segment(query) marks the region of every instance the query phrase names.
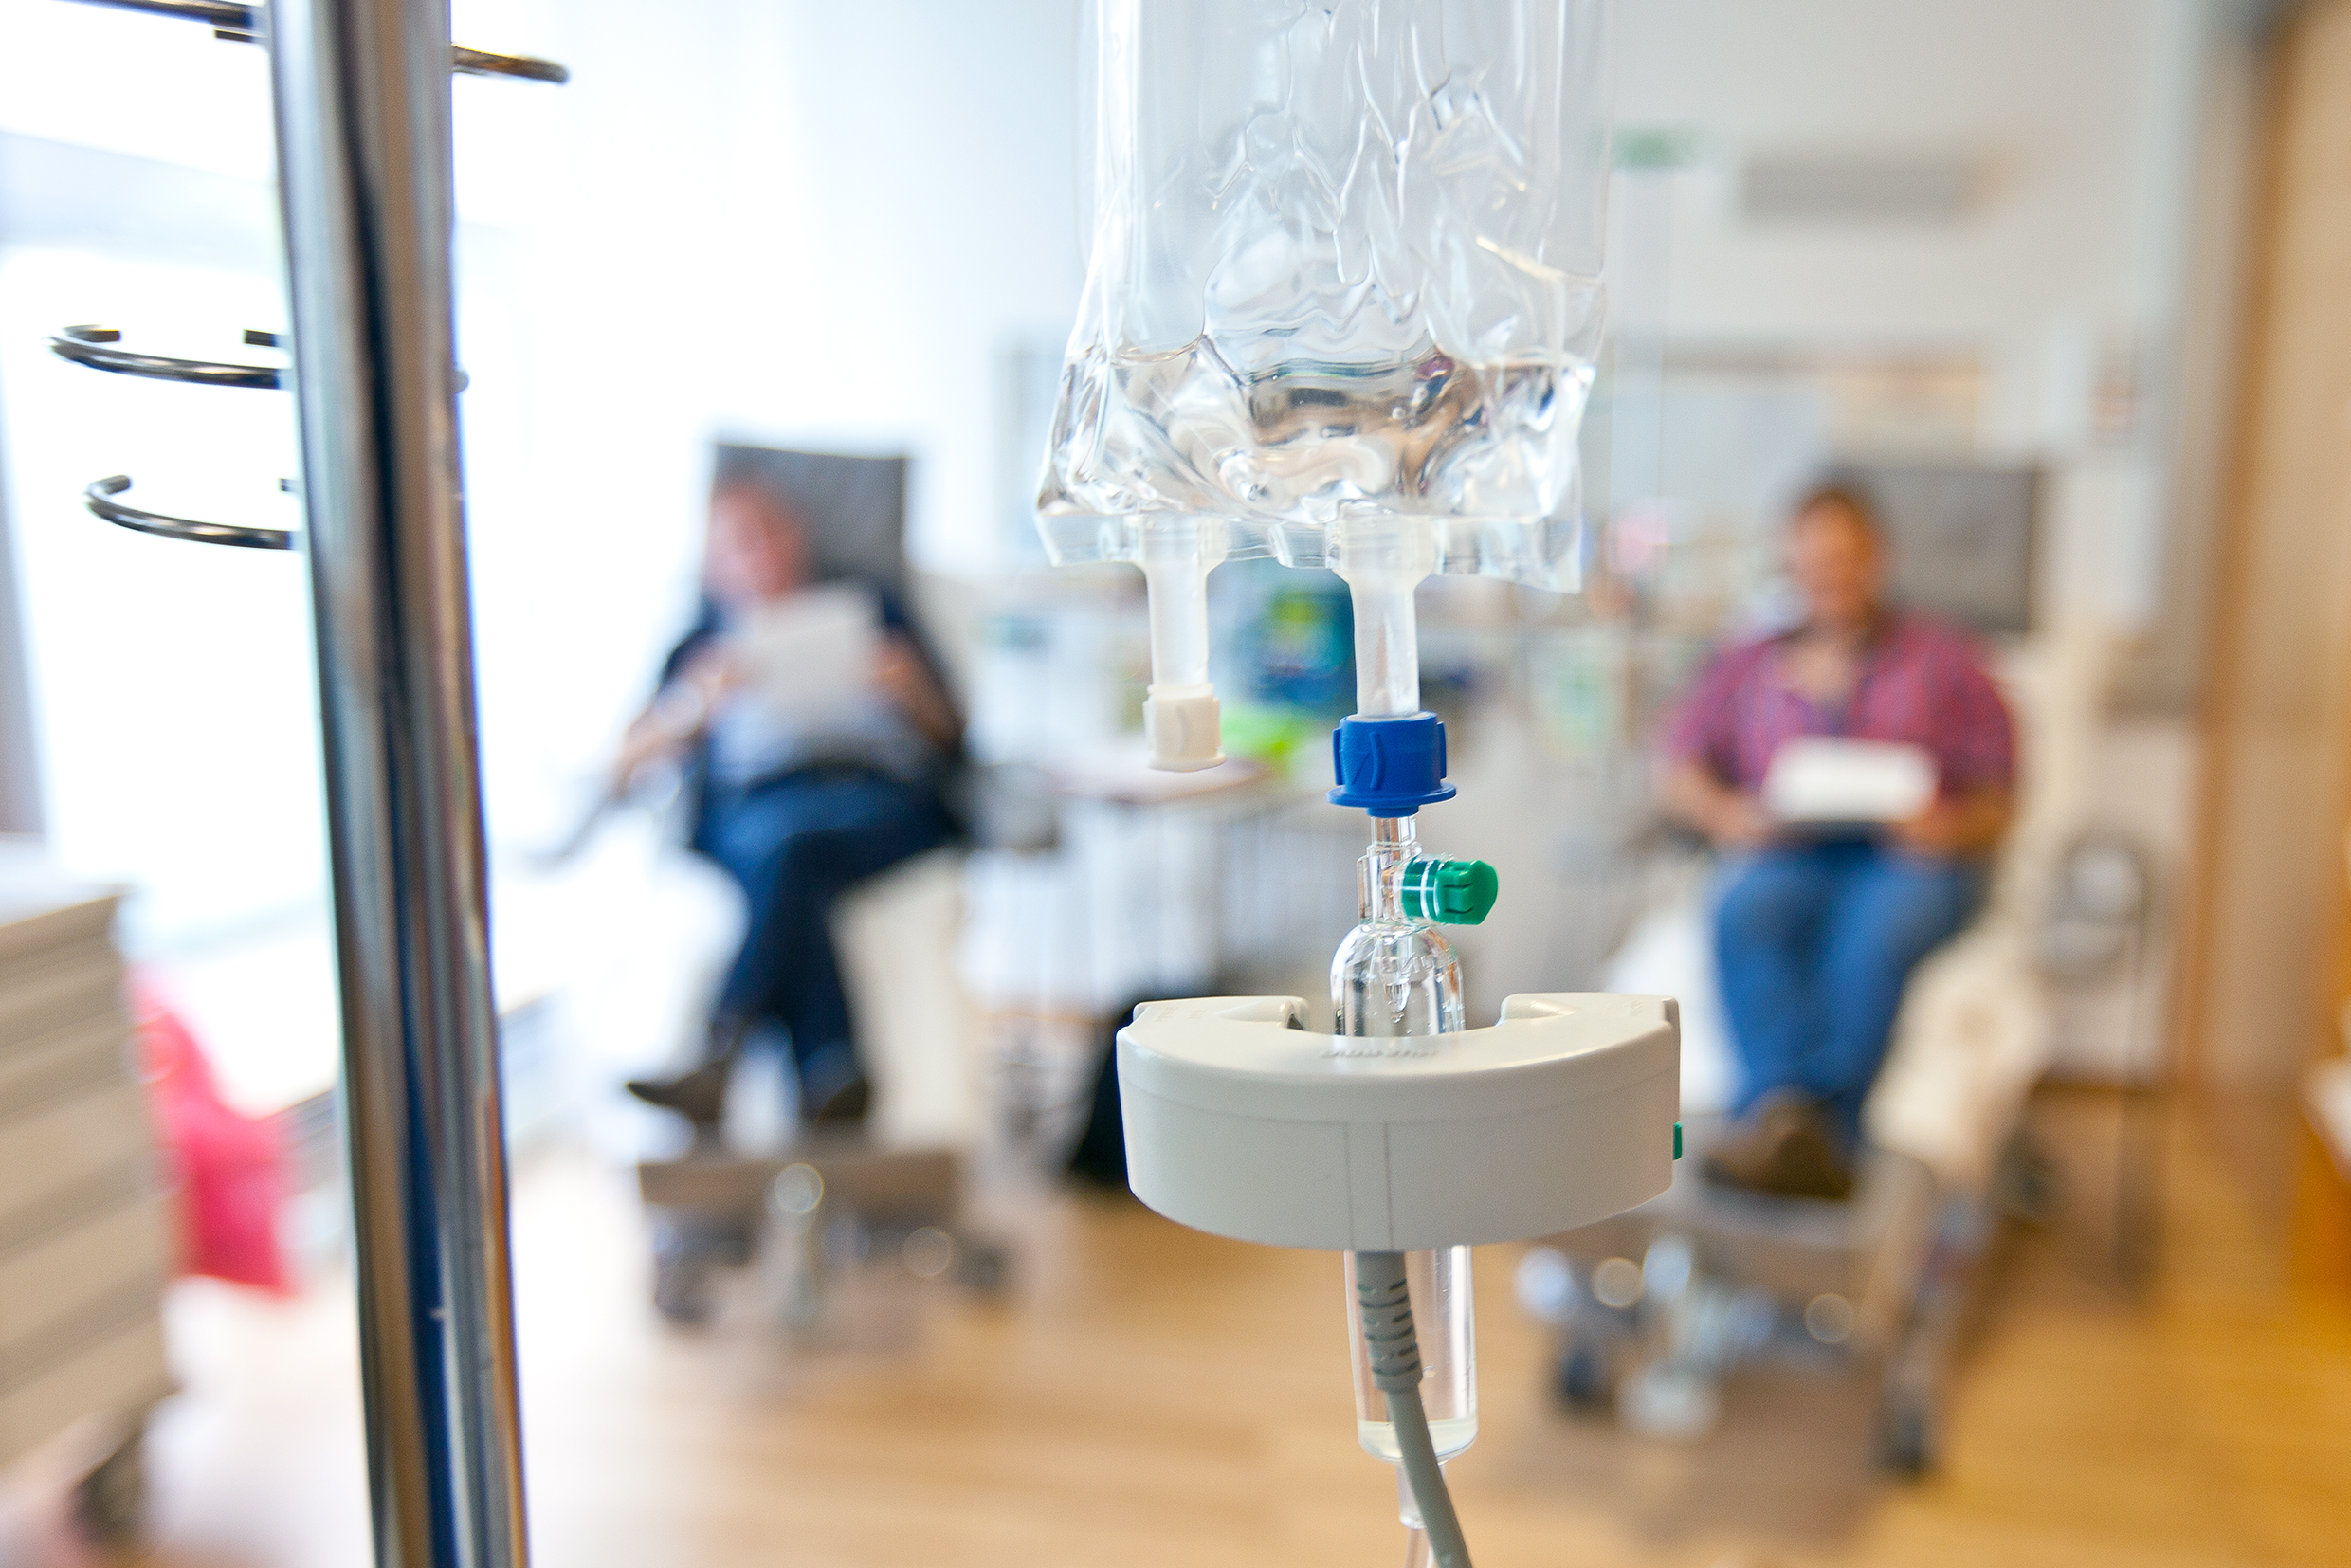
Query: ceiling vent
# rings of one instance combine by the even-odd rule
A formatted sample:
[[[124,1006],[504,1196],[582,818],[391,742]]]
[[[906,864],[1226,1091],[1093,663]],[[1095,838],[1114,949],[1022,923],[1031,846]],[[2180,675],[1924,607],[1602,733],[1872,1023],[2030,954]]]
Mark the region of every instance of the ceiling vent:
[[[1751,157],[1741,173],[1740,210],[1747,221],[1884,224],[1954,223],[1967,218],[1979,204],[1984,191],[1986,160],[1973,155],[1773,155]]]

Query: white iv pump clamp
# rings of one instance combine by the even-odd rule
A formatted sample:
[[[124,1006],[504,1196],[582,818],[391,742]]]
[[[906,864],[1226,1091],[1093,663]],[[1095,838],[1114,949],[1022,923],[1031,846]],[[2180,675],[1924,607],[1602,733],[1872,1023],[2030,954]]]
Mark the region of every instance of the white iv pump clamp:
[[[1678,1102],[1678,1014],[1670,999],[1561,994],[1511,996],[1492,1029],[1464,1029],[1457,958],[1434,925],[1481,923],[1496,899],[1499,880],[1485,863],[1419,855],[1413,823],[1422,807],[1449,799],[1443,722],[1420,709],[1413,603],[1418,551],[1388,549],[1405,567],[1373,571],[1342,536],[1340,571],[1353,591],[1359,707],[1334,734],[1332,803],[1367,811],[1376,838],[1359,866],[1362,918],[1334,958],[1330,1012],[1290,996],[1147,1003],[1120,1036],[1119,1061],[1131,1186],[1149,1206],[1190,1226],[1242,1240],[1342,1250],[1411,1250],[1532,1238],[1591,1222],[1655,1196],[1669,1185]],[[1380,526],[1379,545],[1417,532],[1411,522]]]

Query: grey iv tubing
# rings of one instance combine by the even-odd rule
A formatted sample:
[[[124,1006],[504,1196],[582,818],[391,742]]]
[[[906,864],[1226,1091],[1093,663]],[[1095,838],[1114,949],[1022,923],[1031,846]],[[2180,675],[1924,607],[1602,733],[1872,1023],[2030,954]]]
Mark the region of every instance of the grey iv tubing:
[[[1436,1452],[1420,1394],[1423,1372],[1406,1277],[1405,1253],[1395,1251],[1355,1252],[1357,1303],[1375,1380],[1384,1397],[1396,1438],[1401,1461],[1434,1559],[1441,1568],[1470,1568],[1470,1558]]]

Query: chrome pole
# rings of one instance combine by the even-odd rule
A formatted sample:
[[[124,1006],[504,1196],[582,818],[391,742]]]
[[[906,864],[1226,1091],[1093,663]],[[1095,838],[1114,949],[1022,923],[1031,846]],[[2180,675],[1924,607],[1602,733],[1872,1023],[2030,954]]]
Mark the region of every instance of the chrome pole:
[[[382,1568],[520,1568],[527,1563],[508,1250],[508,1205],[490,972],[465,546],[459,465],[451,272],[450,33],[446,0],[274,0],[265,9],[273,68],[328,800],[344,1035],[343,1103],[355,1224],[359,1323],[376,1560]]]

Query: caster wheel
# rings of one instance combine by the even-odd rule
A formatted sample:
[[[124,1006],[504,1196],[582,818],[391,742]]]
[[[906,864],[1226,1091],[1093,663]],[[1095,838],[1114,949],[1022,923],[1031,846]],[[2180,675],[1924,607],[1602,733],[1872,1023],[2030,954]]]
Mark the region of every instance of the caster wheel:
[[[147,1490],[141,1433],[136,1431],[76,1485],[72,1499],[72,1515],[79,1532],[88,1543],[107,1550],[123,1550],[135,1545],[140,1537],[145,1516]]]
[[[706,1249],[715,1264],[728,1267],[746,1267],[755,1254],[755,1239],[751,1226],[738,1222],[721,1222],[700,1231],[696,1244]]]
[[[670,1323],[691,1327],[709,1322],[715,1308],[713,1282],[720,1267],[738,1261],[746,1249],[734,1240],[737,1228],[664,1219],[656,1220],[653,1238],[654,1274],[652,1299],[656,1310]]]
[[[2006,1152],[1995,1175],[1995,1190],[2002,1211],[2010,1217],[2027,1226],[2046,1226],[2058,1216],[2066,1200],[2064,1171],[2046,1151],[2020,1138]]]
[[[1555,1374],[1555,1391],[1561,1403],[1574,1413],[1590,1417],[1608,1413],[1613,1406],[1613,1392],[1607,1359],[1600,1350],[1588,1342],[1571,1341],[1558,1362]]]
[[[1009,1286],[1010,1260],[1006,1249],[994,1243],[966,1237],[957,1254],[956,1274],[957,1284],[975,1294],[993,1297],[1002,1294]]]
[[[711,1285],[712,1270],[704,1260],[690,1256],[656,1261],[652,1298],[655,1308],[665,1321],[680,1326],[699,1326],[708,1322],[714,1310]]]
[[[1879,1463],[1888,1473],[1907,1479],[1921,1478],[1934,1471],[1938,1457],[1938,1424],[1931,1404],[1923,1396],[1907,1395],[1890,1396],[1882,1416],[1879,1437]]]

